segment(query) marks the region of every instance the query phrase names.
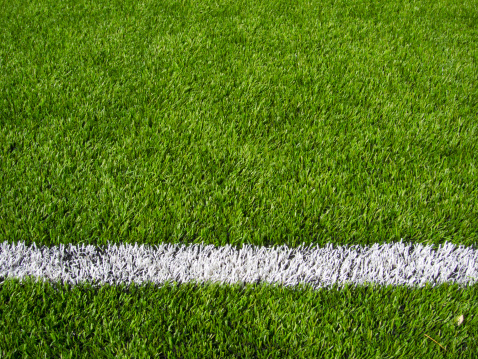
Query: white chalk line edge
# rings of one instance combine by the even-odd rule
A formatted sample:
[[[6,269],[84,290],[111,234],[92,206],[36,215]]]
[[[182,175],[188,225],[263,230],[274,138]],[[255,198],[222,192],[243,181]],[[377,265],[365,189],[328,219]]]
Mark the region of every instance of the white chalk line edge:
[[[323,247],[315,246],[289,248],[285,245],[278,247],[264,247],[245,245],[238,250],[232,246],[218,247],[200,244],[191,245],[161,244],[156,246],[123,244],[98,247],[91,245],[61,245],[49,248],[44,246],[39,248],[34,244],[28,247],[22,242],[11,244],[4,242],[0,244],[0,284],[6,278],[19,278],[32,277],[57,282],[66,282],[74,285],[89,281],[92,285],[145,283],[149,282],[160,286],[167,283],[208,282],[227,284],[263,282],[291,287],[303,284],[316,288],[350,285],[365,285],[369,284],[422,287],[427,284],[434,286],[446,283],[456,283],[464,286],[476,283],[478,276],[478,250],[471,247],[457,246],[448,242],[438,246],[437,251],[430,245],[406,243],[402,241],[368,246],[334,246],[330,244]]]

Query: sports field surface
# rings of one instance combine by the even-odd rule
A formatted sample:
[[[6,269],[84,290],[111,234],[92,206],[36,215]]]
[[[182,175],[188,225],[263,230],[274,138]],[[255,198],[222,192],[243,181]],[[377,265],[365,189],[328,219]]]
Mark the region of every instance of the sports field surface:
[[[474,358],[478,347],[478,4],[476,0],[398,1],[346,0],[133,0],[4,0],[0,17],[0,358]]]

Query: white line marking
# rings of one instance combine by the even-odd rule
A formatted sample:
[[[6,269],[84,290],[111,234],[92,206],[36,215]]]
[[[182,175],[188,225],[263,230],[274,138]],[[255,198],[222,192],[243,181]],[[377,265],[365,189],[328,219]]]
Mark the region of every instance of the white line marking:
[[[16,244],[0,243],[0,280],[10,277],[21,279],[26,276],[76,284],[89,281],[92,285],[151,282],[158,285],[175,281],[179,283],[192,282],[249,283],[265,282],[287,286],[293,286],[303,283],[316,288],[327,287],[337,284],[341,286],[347,283],[357,285],[371,283],[382,285],[400,285],[421,287],[428,283],[433,286],[445,283],[472,284],[478,279],[478,249],[446,243],[435,250],[431,246],[401,242],[368,246],[334,246],[330,244],[324,247],[260,247],[245,245],[239,250],[229,245],[218,248],[212,245],[184,245],[164,244],[153,246],[122,244],[118,246],[109,244],[106,248],[96,247],[91,245],[48,247],[27,246],[22,242]]]

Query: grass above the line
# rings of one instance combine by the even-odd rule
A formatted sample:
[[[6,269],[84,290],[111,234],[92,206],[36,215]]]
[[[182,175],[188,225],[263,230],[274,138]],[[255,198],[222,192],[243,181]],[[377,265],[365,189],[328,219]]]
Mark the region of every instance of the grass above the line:
[[[88,357],[147,358],[163,352],[163,357],[190,358],[221,356],[243,358],[249,357],[338,358],[348,357],[387,358],[443,358],[447,357],[472,358],[473,348],[477,347],[478,308],[474,303],[478,293],[477,284],[462,290],[456,285],[447,285],[417,289],[373,286],[324,289],[314,291],[304,287],[299,290],[262,285],[236,285],[232,286],[187,284],[179,286],[172,283],[163,287],[109,286],[94,288],[89,285],[69,286],[28,280],[21,284],[16,280],[5,282],[0,291],[0,303],[4,303],[0,323],[5,330],[0,331],[0,354],[19,352],[31,354],[41,352],[50,357],[61,353],[66,357]],[[464,322],[458,324],[461,314]]]
[[[383,2],[379,3],[303,1],[232,1],[220,3],[205,1],[44,1],[9,2],[1,18],[0,139],[2,178],[0,189],[0,240],[53,245],[61,243],[182,243],[279,245],[320,244],[368,244],[403,240],[430,244],[449,242],[468,245],[477,243],[478,223],[477,124],[477,41],[474,1]]]

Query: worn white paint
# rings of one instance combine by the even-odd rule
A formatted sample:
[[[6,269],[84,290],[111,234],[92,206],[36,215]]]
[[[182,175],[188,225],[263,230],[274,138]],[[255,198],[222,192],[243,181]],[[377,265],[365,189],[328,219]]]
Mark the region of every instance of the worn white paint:
[[[288,286],[294,286],[301,283],[310,285],[314,288],[327,287],[334,285],[375,283],[381,285],[423,286],[427,283],[433,286],[446,283],[472,284],[478,277],[478,250],[448,243],[441,245],[435,250],[431,246],[401,242],[381,245],[344,247],[328,245],[324,247],[307,247],[289,248],[285,246],[269,248],[245,245],[238,250],[231,246],[217,247],[210,245],[182,245],[162,244],[155,247],[123,244],[100,248],[90,245],[75,246],[71,244],[51,248],[34,246],[29,247],[22,243],[10,244],[5,242],[0,245],[0,279],[30,276],[75,284],[86,281],[93,285],[126,283],[125,284],[150,282],[161,285],[167,282],[201,282],[240,283],[265,282]]]

